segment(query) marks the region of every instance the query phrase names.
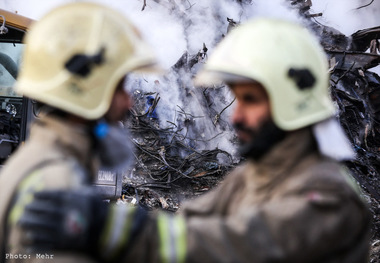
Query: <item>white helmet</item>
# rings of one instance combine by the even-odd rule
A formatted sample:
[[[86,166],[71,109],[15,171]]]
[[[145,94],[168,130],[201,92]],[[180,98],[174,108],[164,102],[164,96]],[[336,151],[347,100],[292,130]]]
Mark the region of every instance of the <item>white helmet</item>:
[[[150,48],[143,41],[137,29],[121,14],[107,7],[92,3],[72,3],[57,8],[32,25],[25,39],[26,47],[23,58],[23,62],[18,80],[16,84],[16,91],[26,96],[87,119],[96,119],[104,115],[109,108],[117,84],[128,72],[139,70],[152,70],[156,60]]]
[[[199,74],[196,80],[196,84],[214,84],[221,81],[230,82],[238,82],[244,79],[259,82],[269,94],[273,119],[277,126],[285,130],[295,130],[318,122],[333,116],[335,109],[328,94],[328,74],[327,59],[318,41],[306,28],[291,22],[275,19],[266,19],[262,18],[253,20],[239,26],[227,35],[216,48],[205,65],[204,69]]]

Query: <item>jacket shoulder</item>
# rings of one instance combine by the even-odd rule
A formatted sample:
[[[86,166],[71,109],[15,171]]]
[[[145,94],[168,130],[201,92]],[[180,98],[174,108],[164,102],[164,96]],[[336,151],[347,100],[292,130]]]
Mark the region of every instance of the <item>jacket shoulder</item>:
[[[307,198],[311,204],[317,205],[322,207],[325,206],[338,206],[343,205],[348,202],[356,203],[362,209],[366,207],[364,200],[362,200],[360,188],[348,168],[342,164],[334,160],[322,157],[312,164],[297,171],[293,179],[288,182],[288,187],[292,188],[291,192],[296,193]]]
[[[345,165],[334,160],[323,157],[312,165],[304,172],[308,182],[313,185],[317,186],[321,184],[325,185],[327,187],[341,187],[343,186],[348,188],[346,189],[356,190],[357,184],[354,179],[351,172]]]

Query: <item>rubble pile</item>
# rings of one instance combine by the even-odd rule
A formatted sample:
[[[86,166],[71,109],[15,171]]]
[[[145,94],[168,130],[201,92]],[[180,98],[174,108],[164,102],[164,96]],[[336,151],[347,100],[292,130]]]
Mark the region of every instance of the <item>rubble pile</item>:
[[[136,90],[134,94],[136,103],[131,113],[132,115],[127,125],[132,134],[132,140],[135,147],[135,166],[128,176],[124,177],[123,199],[139,203],[149,209],[160,208],[173,212],[178,209],[182,200],[191,198],[211,189],[221,181],[226,173],[238,164],[232,155],[226,151],[217,148],[206,150],[199,150],[199,147],[216,138],[202,139],[202,137],[192,138],[188,131],[195,127],[194,116],[178,107],[179,116],[176,123],[168,121],[166,128],[161,128],[155,108],[161,104],[159,94],[151,93],[146,93]],[[214,124],[220,118],[220,114],[214,113]]]

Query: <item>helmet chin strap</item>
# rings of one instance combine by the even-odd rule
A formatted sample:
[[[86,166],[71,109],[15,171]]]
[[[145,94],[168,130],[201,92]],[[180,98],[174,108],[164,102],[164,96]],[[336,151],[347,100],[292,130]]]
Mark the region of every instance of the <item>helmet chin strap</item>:
[[[117,171],[122,171],[128,169],[132,164],[134,159],[133,154],[134,149],[129,132],[122,125],[112,124],[107,123],[103,118],[102,120],[98,121],[93,130],[97,144],[98,154],[100,158],[101,164],[101,168],[106,170]]]
[[[342,128],[338,122],[335,118],[331,118],[315,124],[311,127],[315,138],[317,142],[320,152],[324,155],[339,161],[347,160],[351,160],[355,158],[355,154],[348,139],[345,134]]]

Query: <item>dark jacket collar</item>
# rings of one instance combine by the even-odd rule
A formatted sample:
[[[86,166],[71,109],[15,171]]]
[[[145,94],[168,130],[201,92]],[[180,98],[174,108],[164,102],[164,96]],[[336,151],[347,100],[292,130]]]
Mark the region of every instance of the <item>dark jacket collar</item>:
[[[266,186],[280,179],[289,174],[291,170],[306,158],[312,154],[319,154],[310,128],[305,128],[295,131],[289,132],[287,136],[258,161],[253,161],[251,160],[247,162],[247,168],[253,171],[248,174],[255,177],[256,187]]]

